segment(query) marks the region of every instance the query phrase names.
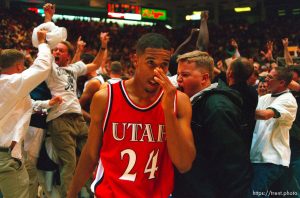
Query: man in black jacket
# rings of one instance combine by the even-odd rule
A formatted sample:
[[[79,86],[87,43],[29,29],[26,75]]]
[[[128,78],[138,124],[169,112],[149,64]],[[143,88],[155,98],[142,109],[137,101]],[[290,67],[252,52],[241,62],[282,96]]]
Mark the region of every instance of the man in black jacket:
[[[241,98],[238,92],[227,87],[222,81],[212,84],[211,81],[213,77],[213,60],[206,52],[194,51],[179,56],[178,61],[179,65],[178,70],[178,84],[180,89],[189,96],[192,103],[192,128],[197,151],[197,155],[191,170],[185,174],[176,173],[174,197],[180,197],[189,198],[187,197],[219,198],[224,197],[229,198],[239,198],[246,197],[250,185],[251,177],[250,161],[246,146],[241,134],[241,107],[242,103]]]
[[[245,141],[246,141],[247,147],[250,153],[251,142],[256,121],[255,118],[255,112],[258,102],[258,94],[255,88],[247,84],[247,81],[254,71],[254,68],[247,58],[239,57],[232,62],[228,67],[226,73],[227,82],[230,88],[235,90],[239,92],[242,98],[243,102],[241,107],[242,115],[242,130],[241,132]]]

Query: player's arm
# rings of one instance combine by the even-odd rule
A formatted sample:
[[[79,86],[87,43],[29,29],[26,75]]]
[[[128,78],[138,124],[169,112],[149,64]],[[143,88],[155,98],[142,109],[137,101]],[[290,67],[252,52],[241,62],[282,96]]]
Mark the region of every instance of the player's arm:
[[[193,161],[196,155],[196,151],[194,143],[193,135],[190,127],[191,121],[192,110],[190,101],[188,97],[184,94],[180,92],[177,92],[177,112],[175,113],[174,101],[177,89],[172,85],[170,81],[164,73],[162,69],[157,68],[155,71],[155,80],[162,86],[164,90],[164,94],[162,102],[162,106],[164,111],[165,118],[167,142],[168,152],[173,163],[176,167],[181,173],[187,172],[192,166]]]
[[[86,86],[83,93],[82,94],[79,100],[80,104],[82,108],[82,112],[84,117],[86,121],[90,121],[90,115],[86,110],[86,106],[88,103],[88,102],[92,100],[92,98],[96,92],[100,90],[100,88],[101,84],[99,80],[93,79],[89,81]]]
[[[78,193],[91,175],[95,168],[98,162],[100,149],[102,144],[102,138],[103,134],[102,125],[106,109],[106,105],[99,105],[102,104],[107,104],[108,99],[107,89],[103,89],[95,94],[92,100],[91,107],[91,121],[89,129],[88,138],[86,143],[83,149],[73,178],[69,189],[67,197],[70,198],[77,198]]]

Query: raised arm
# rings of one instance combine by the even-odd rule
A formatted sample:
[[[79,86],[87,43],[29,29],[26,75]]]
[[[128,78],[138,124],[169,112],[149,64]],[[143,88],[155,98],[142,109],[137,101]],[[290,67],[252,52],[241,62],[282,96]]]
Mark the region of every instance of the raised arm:
[[[289,44],[288,38],[284,38],[283,37],[282,42],[284,49],[284,56],[285,62],[287,66],[293,65],[293,61],[292,57],[289,52],[288,49],[288,42]]]
[[[76,51],[74,56],[71,62],[72,63],[74,63],[80,61],[81,58],[80,58],[84,50],[86,44],[82,39],[81,41],[81,37],[80,35],[77,41]]]
[[[273,57],[273,41],[268,41],[266,45],[267,49],[267,50],[266,54],[264,51],[261,51],[262,56],[263,54],[263,59],[266,59],[268,61],[274,60]]]
[[[239,58],[240,56],[239,49],[238,48],[238,44],[235,39],[231,39],[231,44],[235,49],[235,54],[234,52],[233,58]]]
[[[44,21],[45,23],[47,22],[51,22],[53,16],[55,12],[55,4],[47,3],[43,6],[43,7],[45,15]]]
[[[89,73],[96,70],[100,67],[102,60],[103,62],[103,57],[105,52],[107,48],[107,44],[109,40],[109,38],[108,33],[101,33],[100,35],[101,43],[101,47],[98,52],[95,58],[92,63],[88,64],[87,65],[87,73]]]
[[[199,31],[199,29],[193,28],[191,31],[190,35],[187,37],[185,41],[178,46],[174,53],[174,55],[182,54],[187,52],[187,50],[189,50],[191,43],[192,42]]]
[[[196,49],[202,51],[206,51],[208,50],[209,38],[209,33],[207,24],[208,16],[208,11],[204,11],[202,12],[201,13],[201,17],[200,28],[197,41],[196,44]]]
[[[78,193],[89,178],[92,174],[96,167],[99,158],[99,154],[102,143],[103,132],[102,127],[106,106],[107,105],[98,105],[101,104],[106,104],[108,100],[107,89],[97,92],[93,98],[91,106],[91,120],[87,142],[83,148],[76,170],[69,189],[67,197],[70,198],[76,198]]]
[[[164,91],[164,95],[162,101],[162,106],[164,111],[166,128],[167,144],[169,154],[171,159],[173,163],[176,167],[181,173],[187,172],[191,167],[196,155],[196,151],[194,143],[193,135],[190,127],[191,121],[192,110],[190,101],[187,95],[177,91],[165,74],[162,69],[156,67],[155,72],[155,81],[159,83],[162,87]],[[176,107],[174,105],[174,100],[178,102],[175,103]],[[177,100],[175,100],[175,95],[177,95]]]
[[[50,72],[51,68],[52,57],[50,49],[48,45],[49,44],[45,44],[46,38],[46,32],[48,31],[41,30],[37,32],[37,36],[39,44],[38,49],[39,50],[37,58],[36,58],[31,66],[26,70],[22,72],[22,83],[19,84],[23,87],[19,89],[15,89],[18,90],[18,95],[26,95],[31,91],[38,85],[46,79]]]

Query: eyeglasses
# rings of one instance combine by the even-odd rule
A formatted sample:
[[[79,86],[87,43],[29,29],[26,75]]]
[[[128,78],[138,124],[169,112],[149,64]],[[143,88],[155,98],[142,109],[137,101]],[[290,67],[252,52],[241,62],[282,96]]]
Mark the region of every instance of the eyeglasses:
[[[279,80],[273,76],[269,74],[266,76],[266,80]]]

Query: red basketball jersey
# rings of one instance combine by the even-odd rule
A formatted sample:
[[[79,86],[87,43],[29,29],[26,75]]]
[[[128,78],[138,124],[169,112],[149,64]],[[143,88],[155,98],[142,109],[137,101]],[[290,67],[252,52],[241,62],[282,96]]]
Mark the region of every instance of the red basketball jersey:
[[[161,100],[163,93],[162,91],[154,103],[146,107],[141,107],[133,103],[126,92],[124,85],[124,81],[109,86],[109,100],[106,114],[103,126],[103,143],[100,153],[100,158],[96,178],[92,186],[94,190],[96,197],[105,197],[110,198],[115,197],[119,198],[128,197],[144,197],[155,198],[159,197],[166,198],[170,195],[173,190],[173,166],[168,153],[166,141],[166,136],[164,114],[161,105]]]

